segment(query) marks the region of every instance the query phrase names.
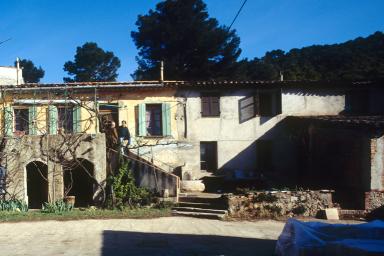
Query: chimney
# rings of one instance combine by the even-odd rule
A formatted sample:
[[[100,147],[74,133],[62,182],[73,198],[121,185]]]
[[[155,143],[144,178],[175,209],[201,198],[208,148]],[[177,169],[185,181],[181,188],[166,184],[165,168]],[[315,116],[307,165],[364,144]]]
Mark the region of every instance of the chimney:
[[[164,80],[164,62],[162,61],[160,61],[160,82],[163,82]]]
[[[18,57],[16,59],[16,84],[19,85],[20,83],[19,75],[20,67],[20,61]]]

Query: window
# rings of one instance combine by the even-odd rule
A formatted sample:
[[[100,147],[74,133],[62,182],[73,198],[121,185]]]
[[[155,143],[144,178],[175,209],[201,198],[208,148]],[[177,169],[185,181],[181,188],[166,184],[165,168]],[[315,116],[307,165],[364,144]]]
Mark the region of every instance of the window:
[[[213,172],[217,170],[217,143],[218,142],[215,141],[211,142],[200,142],[200,169],[208,171]]]
[[[146,119],[145,127],[146,125],[147,136],[161,136],[162,134],[162,108],[161,104],[147,104],[146,107],[146,114],[145,121]]]
[[[201,98],[201,113],[203,117],[219,117],[220,115],[220,97],[216,95],[212,94],[203,94]]]
[[[242,123],[251,119],[256,116],[257,110],[257,102],[256,102],[258,98],[255,96],[247,96],[249,97],[245,97],[239,100],[239,122]]]
[[[68,107],[63,106],[59,106],[57,109],[58,113],[58,120],[57,126],[60,131],[67,133],[72,133],[73,131],[73,107],[66,106]]]
[[[140,104],[135,107],[136,123],[136,134],[139,136],[171,136],[171,118],[170,111],[171,113],[171,108],[169,103],[163,103],[159,104],[155,103],[151,103],[149,104]]]
[[[281,92],[279,91],[266,91],[258,93],[259,113],[260,116],[271,116],[269,117],[275,116],[281,113]]]
[[[27,134],[29,133],[29,109],[20,108],[16,108],[15,110],[14,108],[15,121],[14,119],[15,125],[15,132]]]
[[[247,121],[251,119],[256,116],[263,116],[270,117],[275,116],[281,113],[281,91],[264,91],[262,92],[257,92],[256,95],[247,96],[239,100],[239,122],[242,123]]]
[[[115,122],[116,127],[119,126],[119,116],[118,111],[119,109],[118,104],[114,103],[111,103],[107,104],[101,104],[100,103],[98,115],[99,113],[99,129],[100,133],[105,131],[107,127],[109,122]]]

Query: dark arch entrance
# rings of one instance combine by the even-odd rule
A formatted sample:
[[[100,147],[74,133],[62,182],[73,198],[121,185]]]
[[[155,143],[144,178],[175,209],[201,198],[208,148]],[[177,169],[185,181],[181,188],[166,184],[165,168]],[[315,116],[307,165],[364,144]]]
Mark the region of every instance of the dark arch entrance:
[[[67,196],[75,196],[75,207],[87,207],[93,205],[94,183],[94,165],[90,161],[83,159],[77,159],[77,161],[73,161],[66,165],[64,171],[64,194],[68,191]]]
[[[29,163],[26,167],[27,185],[28,208],[33,209],[41,209],[44,202],[48,202],[48,169],[47,165],[39,161],[34,161]]]

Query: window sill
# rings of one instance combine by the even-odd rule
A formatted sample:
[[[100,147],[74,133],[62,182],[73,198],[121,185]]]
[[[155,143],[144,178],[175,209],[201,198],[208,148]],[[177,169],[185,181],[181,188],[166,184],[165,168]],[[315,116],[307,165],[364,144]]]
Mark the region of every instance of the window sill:
[[[220,115],[216,115],[218,116],[200,116],[203,118],[220,118]]]
[[[146,139],[159,139],[172,138],[172,136],[167,136],[160,135],[156,136],[136,136],[139,137]]]

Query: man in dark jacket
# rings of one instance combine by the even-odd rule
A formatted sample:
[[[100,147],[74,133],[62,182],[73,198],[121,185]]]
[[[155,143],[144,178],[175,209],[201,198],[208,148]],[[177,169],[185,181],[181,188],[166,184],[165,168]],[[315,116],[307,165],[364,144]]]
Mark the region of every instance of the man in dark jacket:
[[[123,120],[121,123],[121,126],[118,127],[118,135],[122,151],[124,154],[124,146],[126,146],[130,145],[131,140],[130,135],[130,133],[127,127],[126,121]]]

